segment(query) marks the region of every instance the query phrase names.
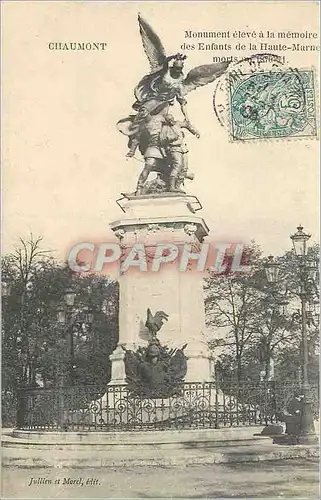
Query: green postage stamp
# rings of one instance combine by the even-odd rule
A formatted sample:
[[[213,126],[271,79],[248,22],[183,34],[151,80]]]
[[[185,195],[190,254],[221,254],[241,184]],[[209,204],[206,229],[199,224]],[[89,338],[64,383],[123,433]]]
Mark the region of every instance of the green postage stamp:
[[[228,90],[230,121],[230,133],[233,141],[244,141],[248,140],[299,137],[317,137],[315,86],[313,70],[286,70],[284,71],[274,71],[251,74],[244,74],[232,71],[229,76],[229,86]]]

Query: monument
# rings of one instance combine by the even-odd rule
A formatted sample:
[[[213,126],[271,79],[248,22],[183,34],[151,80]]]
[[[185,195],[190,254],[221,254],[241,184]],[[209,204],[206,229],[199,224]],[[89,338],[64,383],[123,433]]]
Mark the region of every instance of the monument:
[[[158,254],[161,244],[167,252],[171,244],[178,248],[188,247],[190,254],[184,257],[193,260],[193,253],[199,252],[201,244],[210,231],[203,218],[198,215],[201,205],[196,196],[187,194],[185,184],[187,179],[194,179],[188,164],[188,148],[185,136],[186,132],[199,138],[200,134],[192,124],[188,116],[186,94],[196,88],[212,82],[226,71],[228,63],[207,64],[194,68],[185,76],[184,67],[186,56],[178,53],[167,57],[160,39],[148,23],[139,15],[138,20],[143,46],[150,64],[151,72],[143,77],[135,88],[135,101],[132,114],[117,123],[118,130],[127,137],[128,143],[127,159],[140,152],[144,159],[144,166],[133,192],[124,192],[118,202],[123,212],[122,217],[111,223],[111,228],[119,240],[125,259],[134,247],[146,250],[147,260],[154,259],[153,269],[133,269],[120,273],[120,297],[119,344],[111,356],[112,366],[112,376],[110,385],[126,384],[129,380],[128,373],[132,371],[126,367],[126,353],[142,352],[150,347],[150,351],[183,353],[187,363],[185,373],[181,369],[179,380],[187,382],[207,382],[212,380],[212,358],[205,339],[205,318],[202,275],[194,271],[192,266],[183,273],[175,262],[162,265],[166,260],[165,254]],[[147,308],[151,311],[162,311],[166,320],[157,340],[145,322]],[[183,120],[176,120],[169,110],[178,103]],[[155,257],[160,260],[155,270]]]

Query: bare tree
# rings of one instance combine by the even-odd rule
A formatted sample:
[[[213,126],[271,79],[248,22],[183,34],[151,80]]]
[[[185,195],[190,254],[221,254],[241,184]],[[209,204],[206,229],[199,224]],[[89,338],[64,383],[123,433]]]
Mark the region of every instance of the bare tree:
[[[228,350],[233,352],[237,369],[237,380],[240,381],[243,377],[243,358],[246,347],[249,345],[253,336],[258,302],[261,294],[257,286],[260,267],[261,250],[253,243],[247,248],[247,253],[249,270],[245,275],[229,272],[219,275],[212,275],[206,280],[205,287],[205,304],[207,316],[207,324],[214,333],[216,329],[220,329],[224,335],[224,341],[219,344],[228,348]],[[213,339],[212,346],[215,347],[215,339]]]
[[[14,286],[15,305],[13,318],[14,324],[10,331],[13,332],[13,349],[17,352],[19,352],[20,384],[31,384],[35,376],[34,364],[34,355],[32,347],[32,336],[30,330],[30,324],[32,317],[28,302],[33,293],[34,281],[37,275],[50,260],[49,251],[41,249],[42,237],[34,238],[32,233],[27,241],[20,237],[20,246],[15,248],[13,252],[2,259],[2,277],[3,281],[9,280]]]

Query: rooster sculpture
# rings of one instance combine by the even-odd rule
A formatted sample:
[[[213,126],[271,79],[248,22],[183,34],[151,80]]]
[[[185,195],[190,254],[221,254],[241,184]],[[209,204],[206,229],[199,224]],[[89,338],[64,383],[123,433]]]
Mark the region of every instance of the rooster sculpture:
[[[147,318],[145,324],[146,327],[149,331],[152,337],[154,338],[162,327],[164,323],[164,321],[167,321],[169,316],[163,311],[158,311],[153,315],[149,307],[147,310]]]

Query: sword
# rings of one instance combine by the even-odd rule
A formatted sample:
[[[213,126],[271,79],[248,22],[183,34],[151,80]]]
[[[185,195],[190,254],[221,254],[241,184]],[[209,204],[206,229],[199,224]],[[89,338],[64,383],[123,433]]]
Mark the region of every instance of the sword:
[[[126,161],[130,160],[128,159],[133,159],[141,163],[145,163],[145,161],[140,159],[135,156],[131,156],[133,157],[126,157]]]

